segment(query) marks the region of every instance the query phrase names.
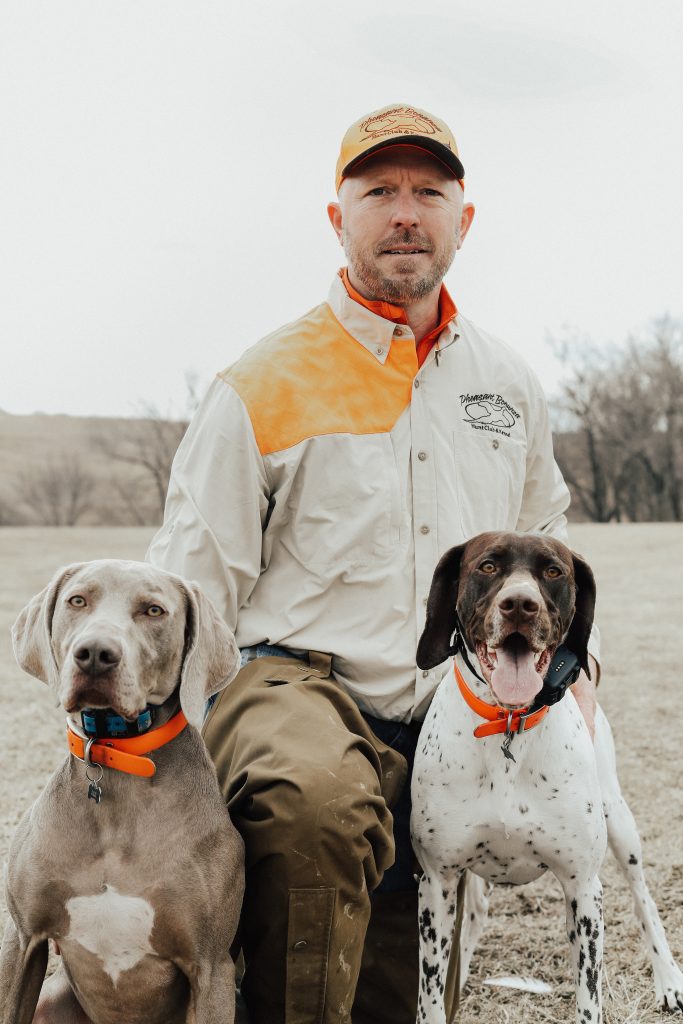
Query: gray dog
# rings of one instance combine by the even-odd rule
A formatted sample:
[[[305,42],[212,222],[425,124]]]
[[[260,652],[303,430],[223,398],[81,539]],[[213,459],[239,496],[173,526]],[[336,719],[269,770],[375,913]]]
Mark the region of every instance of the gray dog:
[[[20,823],[11,847],[7,879],[8,922],[0,956],[0,1024],[191,1024],[231,1024],[234,1018],[234,969],[230,954],[243,894],[243,844],[231,822],[199,731],[207,698],[225,686],[236,673],[240,656],[233,637],[209,600],[193,584],[143,563],[107,560],[73,565],[61,570],[21,613],[13,629],[14,649],[21,668],[52,686],[67,714],[69,756]],[[61,968],[43,985],[51,939],[61,951]]]

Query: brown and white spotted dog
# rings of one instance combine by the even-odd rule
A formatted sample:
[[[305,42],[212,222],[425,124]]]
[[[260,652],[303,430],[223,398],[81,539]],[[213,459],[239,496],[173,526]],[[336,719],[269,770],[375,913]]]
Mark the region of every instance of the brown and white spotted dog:
[[[503,734],[511,713],[515,729],[522,709],[534,704],[556,647],[564,641],[585,668],[595,600],[595,583],[588,564],[559,541],[543,535],[486,532],[447,552],[436,567],[428,603],[426,626],[419,642],[417,664],[426,669],[442,663],[448,656],[458,617],[475,676],[459,654],[438,688],[422,729],[413,771],[411,828],[416,853],[424,873],[420,883],[420,969],[419,1024],[446,1024],[445,993],[452,991],[454,956],[448,973],[458,886],[464,877],[466,890],[460,950],[459,985],[465,983],[473,950],[485,924],[489,883],[524,884],[551,870],[562,885],[566,900],[566,923],[575,979],[577,1024],[600,1023],[603,925],[599,871],[608,842],[628,880],[653,969],[657,1002],[669,1011],[683,1010],[683,974],[675,963],[643,875],[641,845],[636,826],[619,788],[612,735],[604,713],[598,708],[594,745],[575,699],[569,694],[510,740]],[[465,688],[455,681],[456,666]],[[485,720],[500,715],[495,727]],[[489,727],[504,730],[483,735]]]

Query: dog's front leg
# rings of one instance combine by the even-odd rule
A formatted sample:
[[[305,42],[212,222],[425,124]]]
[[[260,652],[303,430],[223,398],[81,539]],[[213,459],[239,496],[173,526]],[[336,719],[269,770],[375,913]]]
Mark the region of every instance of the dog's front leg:
[[[471,960],[487,921],[489,902],[489,895],[492,885],[469,871],[464,874],[464,904],[460,942],[460,958],[459,979],[460,991],[464,988],[468,977]]]
[[[39,941],[29,940],[22,944],[18,929],[10,916],[5,929],[0,956],[0,1024],[31,1024],[46,971],[48,959],[48,939]]]
[[[576,1024],[602,1024],[602,998],[601,994],[603,947],[602,887],[598,876],[594,875],[578,887],[575,882],[564,885],[567,919],[567,931],[573,965],[576,994]]]
[[[226,961],[210,966],[201,966],[188,973],[192,991],[186,1024],[233,1024],[235,1015],[235,971],[233,962],[229,957]]]
[[[459,943],[459,925],[462,915],[459,905],[458,894],[460,875],[442,876],[432,869],[424,873],[419,882],[419,943],[420,985],[417,1024],[450,1024],[452,1005],[457,994],[459,981],[457,974],[453,977],[453,970],[459,973],[459,948],[453,949],[454,940]],[[449,962],[452,948],[454,960],[449,976]]]

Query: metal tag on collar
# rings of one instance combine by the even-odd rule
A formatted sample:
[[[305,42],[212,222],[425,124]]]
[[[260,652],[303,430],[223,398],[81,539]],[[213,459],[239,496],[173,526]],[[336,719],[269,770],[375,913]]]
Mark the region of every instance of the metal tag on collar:
[[[85,772],[86,777],[90,784],[88,788],[88,799],[93,799],[97,805],[101,801],[102,795],[102,791],[99,785],[104,773],[102,765],[93,763],[91,757],[90,753],[92,745],[95,741],[94,736],[88,742],[85,748],[84,759],[86,766]],[[95,778],[91,777],[88,769],[92,766],[99,769],[99,775]]]
[[[501,750],[506,758],[516,763],[516,760],[510,749],[511,744],[515,734],[512,731],[512,726],[513,712],[510,710],[508,714],[505,733],[505,738],[501,747]]]

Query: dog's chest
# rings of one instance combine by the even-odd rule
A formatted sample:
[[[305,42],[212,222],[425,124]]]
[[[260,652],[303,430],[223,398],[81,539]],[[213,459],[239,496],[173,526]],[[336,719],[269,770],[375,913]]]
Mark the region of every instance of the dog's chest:
[[[442,682],[424,726],[413,775],[413,833],[420,854],[443,873],[468,868],[491,882],[521,884],[535,879],[549,867],[556,873],[573,872],[601,837],[604,824],[596,775],[588,764],[594,757],[587,734],[584,753],[576,733],[578,710],[571,705],[554,709],[541,730],[513,739],[511,750],[517,760],[508,760],[501,749],[504,736],[474,739],[472,716],[451,688]]]
[[[69,931],[64,937],[64,945],[77,943],[99,958],[103,969],[116,985],[121,973],[135,967],[146,955],[154,955],[155,951],[150,941],[155,922],[155,909],[148,900],[139,896],[126,895],[110,885],[105,885],[104,891],[93,895],[71,897],[66,903],[66,909],[69,916]]]

